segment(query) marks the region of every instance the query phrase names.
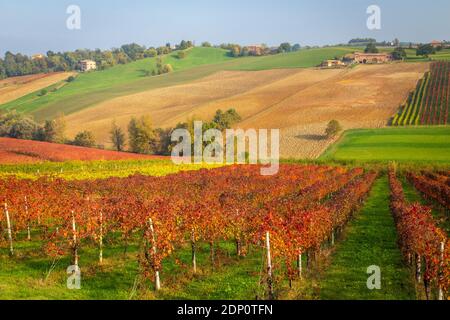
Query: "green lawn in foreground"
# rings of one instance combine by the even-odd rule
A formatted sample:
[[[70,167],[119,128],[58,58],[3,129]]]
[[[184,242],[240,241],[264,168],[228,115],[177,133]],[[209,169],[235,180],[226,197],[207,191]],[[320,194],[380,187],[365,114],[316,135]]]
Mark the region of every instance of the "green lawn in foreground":
[[[371,162],[378,161],[421,162],[431,162],[450,163],[450,126],[444,127],[425,127],[370,129],[352,130],[345,132],[340,140],[326,151],[320,158],[322,160],[351,160]]]
[[[415,291],[409,270],[405,266],[402,261],[401,253],[397,245],[397,235],[394,221],[389,208],[389,189],[387,177],[383,176],[375,182],[374,186],[363,208],[349,224],[345,232],[345,239],[337,244],[335,253],[332,257],[332,263],[327,270],[324,277],[320,282],[320,299],[345,300],[404,300],[415,299]],[[368,290],[367,285],[367,268],[374,265],[381,268],[381,290]]]
[[[226,50],[215,48],[194,48],[189,50],[186,58],[178,60],[176,52],[164,57],[164,62],[172,65],[174,69],[173,73],[157,76],[145,76],[145,71],[151,71],[155,69],[156,58],[150,58],[141,60],[124,65],[119,65],[102,71],[80,74],[74,82],[68,83],[53,93],[50,87],[46,96],[38,96],[38,91],[0,106],[0,110],[9,110],[14,109],[18,111],[32,114],[39,121],[55,117],[60,112],[70,114],[109,99],[157,88],[176,85],[196,80],[222,70],[258,70],[280,68],[289,68],[312,67],[318,65],[323,59],[331,59],[337,56],[341,56],[355,49],[349,48],[335,48],[307,49],[292,53],[260,57],[231,58]]]

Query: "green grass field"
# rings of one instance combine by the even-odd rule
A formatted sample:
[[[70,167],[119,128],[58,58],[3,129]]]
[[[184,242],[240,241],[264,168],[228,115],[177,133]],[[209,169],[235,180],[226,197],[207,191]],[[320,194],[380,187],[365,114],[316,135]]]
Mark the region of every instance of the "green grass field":
[[[396,231],[394,221],[389,208],[389,188],[387,178],[384,176],[377,180],[363,208],[349,225],[345,233],[345,238],[337,245],[335,253],[332,257],[332,264],[327,270],[321,282],[321,299],[364,300],[404,300],[415,299],[415,291],[411,275],[403,263],[400,250],[397,245]],[[366,282],[368,277],[367,268],[373,265],[379,266],[381,270],[381,290],[368,290]]]
[[[49,93],[44,96],[39,96],[39,92],[35,92],[14,101],[1,105],[0,110],[15,110],[33,115],[39,121],[55,117],[58,113],[62,112],[67,115],[109,99],[157,88],[171,86],[196,80],[222,70],[257,70],[283,68],[293,68],[312,67],[318,65],[323,59],[330,59],[352,51],[352,48],[330,48],[303,50],[292,53],[261,57],[230,58],[226,50],[214,48],[192,48],[185,59],[178,59],[175,53],[165,56],[163,60],[173,66],[175,72],[159,76],[151,77],[145,76],[145,71],[152,71],[155,67],[156,58],[148,58],[124,65],[119,65],[103,71],[80,74],[74,82],[65,85],[56,91],[52,91],[53,87],[49,88]]]
[[[415,290],[410,272],[403,263],[401,253],[397,245],[397,235],[393,218],[389,208],[389,188],[387,178],[384,176],[377,180],[363,208],[347,228],[343,241],[338,244],[330,266],[327,270],[321,282],[321,299],[360,300],[415,300]],[[368,277],[367,268],[373,265],[380,267],[381,273],[381,290],[368,290],[366,282]]]
[[[430,127],[396,128],[370,129],[352,130],[345,132],[340,140],[326,151],[320,158],[320,160],[329,161],[329,160],[366,162],[383,162],[396,161],[401,162],[446,163],[450,163],[450,127]]]

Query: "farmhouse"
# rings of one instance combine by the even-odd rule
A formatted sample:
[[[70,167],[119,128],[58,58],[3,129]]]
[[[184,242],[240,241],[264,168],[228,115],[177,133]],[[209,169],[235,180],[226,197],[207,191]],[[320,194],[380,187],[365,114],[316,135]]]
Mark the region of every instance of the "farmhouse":
[[[345,63],[343,61],[339,60],[324,60],[326,61],[322,62],[321,67],[331,68],[334,67],[338,67],[345,66]]]
[[[86,72],[88,71],[95,70],[97,69],[96,62],[92,60],[84,60],[80,61],[80,67],[82,72]]]
[[[251,46],[247,46],[250,56],[251,55],[259,56],[263,54],[264,49],[262,45],[249,45]]]
[[[32,60],[44,59],[46,57],[42,54],[36,54],[32,55]]]
[[[392,54],[386,53],[355,53],[354,56],[354,60],[356,63],[367,64],[376,64],[385,63],[389,62],[393,60]]]
[[[443,42],[437,40],[433,40],[431,43],[431,44],[433,48],[437,48],[443,46]]]

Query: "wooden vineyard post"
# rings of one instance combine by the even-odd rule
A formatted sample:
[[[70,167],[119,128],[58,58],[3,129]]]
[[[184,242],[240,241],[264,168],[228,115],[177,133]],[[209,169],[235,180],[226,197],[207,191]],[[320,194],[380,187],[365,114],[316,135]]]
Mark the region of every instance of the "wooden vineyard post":
[[[157,251],[156,245],[156,241],[154,229],[152,220],[153,219],[149,218],[149,226],[151,234],[152,240],[152,249],[154,257],[156,257]],[[159,270],[155,269],[155,287],[156,291],[159,291],[161,289],[160,280]]]
[[[444,294],[443,289],[441,283],[444,279],[444,275],[443,271],[444,265],[444,259],[445,243],[443,242],[441,242],[440,247],[440,262],[439,279],[438,298],[440,301],[444,300]]]
[[[297,266],[298,264],[298,276],[300,280],[302,277],[302,255],[300,252],[298,255]]]
[[[191,240],[192,258],[192,265],[194,275],[197,271],[196,256],[196,246],[194,230],[192,230],[191,233]]]
[[[99,246],[99,263],[102,264],[103,262],[103,215],[101,210],[100,212],[100,223]]]
[[[268,277],[267,282],[268,288],[269,300],[273,300],[274,296],[273,291],[272,264],[271,257],[270,238],[270,233],[266,231],[266,244],[267,264],[267,275]]]
[[[335,244],[335,231],[333,228],[331,235],[331,245],[334,246]]]
[[[419,283],[421,280],[421,271],[422,267],[421,260],[421,256],[417,254],[415,256],[416,263],[415,268],[416,266],[416,281]]]
[[[210,260],[212,269],[214,269],[215,263],[215,255],[214,242],[211,241],[209,245],[210,245]]]
[[[72,226],[73,240],[72,238],[73,244],[72,243],[73,249],[73,264],[76,266],[78,266],[78,255],[77,240],[76,229],[76,225],[74,211],[72,211]]]
[[[24,197],[25,201],[25,213],[28,220],[27,225],[27,240],[30,241],[31,241],[31,237],[30,224],[29,214],[28,209],[27,196]]]
[[[6,218],[7,228],[7,232],[9,244],[9,255],[12,256],[14,255],[13,242],[12,238],[12,234],[10,218],[8,208],[6,201],[5,200],[4,206],[4,210]]]

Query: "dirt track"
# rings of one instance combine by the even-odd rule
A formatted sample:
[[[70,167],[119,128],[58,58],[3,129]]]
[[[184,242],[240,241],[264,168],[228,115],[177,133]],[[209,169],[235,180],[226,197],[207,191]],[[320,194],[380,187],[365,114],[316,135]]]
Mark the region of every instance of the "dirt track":
[[[346,129],[352,128],[383,127],[405,99],[428,68],[428,64],[420,63],[403,63],[398,64],[367,66],[361,66],[351,69],[329,70],[304,69],[259,71],[255,72],[224,71],[200,80],[187,84],[144,92],[111,100],[69,116],[67,120],[70,136],[85,129],[94,131],[100,144],[108,144],[108,132],[113,118],[125,128],[131,116],[150,115],[156,127],[172,126],[191,117],[209,120],[217,109],[235,108],[244,119],[238,126],[244,128],[281,128],[281,153],[283,157],[312,158],[317,157],[331,142],[322,137],[327,122],[333,119],[339,120]]]

